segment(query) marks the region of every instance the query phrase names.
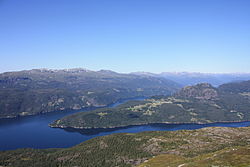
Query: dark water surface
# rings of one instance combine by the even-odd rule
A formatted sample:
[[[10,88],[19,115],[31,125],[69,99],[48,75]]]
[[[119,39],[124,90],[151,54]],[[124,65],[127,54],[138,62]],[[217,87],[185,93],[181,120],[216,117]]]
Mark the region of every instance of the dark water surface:
[[[241,127],[250,126],[250,122],[231,123],[227,123],[199,124],[157,124],[137,126],[133,126],[124,128],[116,129],[110,129],[102,130],[104,129],[81,131],[74,131],[70,129],[65,130],[57,128],[51,128],[47,125],[55,120],[67,115],[80,111],[59,111],[61,112],[56,112],[33,116],[29,116],[25,117],[10,119],[4,119],[0,120],[0,150],[8,150],[20,148],[57,148],[70,147],[92,138],[99,136],[108,135],[114,133],[132,133],[146,131],[170,131],[187,129],[187,130],[218,126],[223,127]],[[112,105],[109,107],[113,107],[125,102],[128,100],[124,100]],[[80,110],[83,111],[87,111],[90,109]]]

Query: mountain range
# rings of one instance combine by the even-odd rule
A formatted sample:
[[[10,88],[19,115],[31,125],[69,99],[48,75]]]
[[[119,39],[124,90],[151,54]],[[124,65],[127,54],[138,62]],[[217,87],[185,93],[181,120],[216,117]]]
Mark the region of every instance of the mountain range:
[[[14,72],[8,72],[0,74],[0,118],[7,118],[19,116],[31,115],[55,111],[68,110],[79,110],[88,107],[102,107],[113,103],[121,99],[131,98],[144,96],[161,95],[161,94],[168,95],[177,91],[181,86],[173,81],[162,78],[147,76],[142,76],[131,74],[122,74],[107,70],[93,71],[82,69],[53,70],[47,69],[35,69],[33,70],[29,70]]]
[[[157,74],[145,72],[136,72],[132,74],[151,76],[160,77],[161,77],[169,79],[178,83],[183,86],[192,85],[194,85],[200,83],[209,83],[216,87],[222,84],[232,82],[239,82],[247,80],[250,80],[250,73],[208,73],[188,72],[164,72]]]
[[[79,110],[88,107],[103,107],[113,103],[121,99],[131,98],[143,96],[144,97],[148,97],[156,95],[170,95],[174,93],[184,86],[196,84],[202,82],[207,82],[215,86],[228,82],[237,82],[250,79],[250,74],[216,74],[194,73],[180,72],[182,73],[166,73],[156,74],[143,72],[139,72],[127,74],[123,74],[108,70],[93,71],[81,68],[74,69],[65,69],[61,70],[43,69],[23,70],[25,71],[8,72],[0,74],[0,118],[8,118],[20,116],[32,115],[49,112],[65,110]]]

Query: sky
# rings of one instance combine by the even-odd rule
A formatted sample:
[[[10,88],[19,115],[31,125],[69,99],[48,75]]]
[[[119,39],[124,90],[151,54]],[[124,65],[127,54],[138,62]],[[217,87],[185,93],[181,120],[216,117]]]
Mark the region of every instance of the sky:
[[[0,0],[0,72],[40,68],[62,69],[69,68],[85,68],[93,70],[107,69],[125,73],[138,71],[155,72],[153,73],[178,71],[220,73],[243,72],[250,72],[250,0],[244,0]]]

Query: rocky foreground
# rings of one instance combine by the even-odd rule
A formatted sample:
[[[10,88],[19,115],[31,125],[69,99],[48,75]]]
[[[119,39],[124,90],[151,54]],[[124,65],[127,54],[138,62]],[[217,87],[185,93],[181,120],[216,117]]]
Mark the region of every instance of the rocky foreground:
[[[57,167],[61,166],[68,167],[119,167],[130,167],[134,166],[145,167],[188,167],[226,166],[231,167],[236,166],[247,167],[250,163],[250,127],[240,128],[235,128],[215,127],[213,128],[207,128],[196,130],[190,130],[157,132],[145,132],[134,134],[129,133],[119,134],[115,134],[107,136],[99,137],[89,140],[71,148],[61,149],[22,149],[11,151],[6,151],[0,152],[0,166],[9,167],[28,167],[26,166],[35,167]]]

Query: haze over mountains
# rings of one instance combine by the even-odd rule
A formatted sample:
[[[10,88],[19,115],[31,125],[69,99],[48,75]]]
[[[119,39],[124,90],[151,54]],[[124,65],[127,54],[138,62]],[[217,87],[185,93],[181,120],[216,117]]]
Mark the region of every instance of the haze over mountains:
[[[225,83],[232,82],[238,82],[246,80],[250,80],[250,73],[208,73],[188,72],[163,72],[159,74],[150,73],[146,72],[136,72],[133,74],[141,75],[145,75],[159,77],[163,77],[169,79],[178,83],[182,85],[183,86],[190,85],[194,85],[200,83],[209,83],[213,85],[214,86],[218,86]]]

